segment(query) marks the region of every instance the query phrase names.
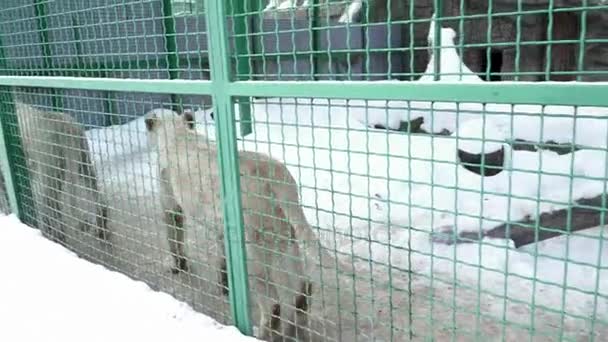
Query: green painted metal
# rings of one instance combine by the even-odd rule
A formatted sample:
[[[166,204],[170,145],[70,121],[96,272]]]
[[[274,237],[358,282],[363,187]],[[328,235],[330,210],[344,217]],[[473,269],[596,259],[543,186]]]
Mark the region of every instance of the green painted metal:
[[[441,73],[441,47],[441,36],[442,20],[441,22],[443,5],[442,4],[442,0],[433,0],[433,4],[435,17],[435,22],[433,35],[434,35],[433,51],[434,61],[434,73],[433,78],[435,81],[439,80]]]
[[[76,89],[91,90],[134,92],[159,93],[165,94],[173,92],[181,94],[196,95],[211,95],[211,81],[189,80],[138,79],[102,78],[72,77],[52,77],[30,76],[0,76],[0,85],[52,88]]]
[[[172,9],[172,0],[163,0],[162,4],[165,50],[167,54],[167,64],[169,79],[175,79],[179,78],[179,57],[177,51],[176,35],[175,22]],[[178,96],[174,93],[170,93],[173,110],[180,111],[178,100]]]
[[[310,9],[309,7],[310,18],[309,22],[310,42],[309,41],[310,46],[313,51],[319,51],[319,41],[318,32],[312,29],[318,27],[319,13],[318,0],[310,0]],[[309,55],[309,61],[311,65],[311,80],[316,80],[317,78],[316,74],[319,72],[319,58],[327,58],[331,61],[333,56],[330,54],[324,54],[322,55]],[[294,51],[296,57],[298,52]],[[345,57],[348,58],[348,55]]]
[[[235,325],[243,334],[252,335],[252,330],[249,309],[249,290],[247,273],[246,254],[241,201],[239,162],[234,121],[234,103],[228,92],[228,87],[230,80],[230,63],[226,19],[226,6],[224,1],[206,0],[205,7],[208,12],[207,28],[211,58],[212,93],[218,136],[218,156],[220,164],[220,174],[222,178],[222,188],[225,235],[225,243],[230,302],[231,310]]]
[[[19,204],[16,189],[14,184],[16,183],[15,178],[10,156],[15,152],[10,150],[12,144],[6,142],[9,135],[4,133],[10,131],[10,126],[8,123],[10,115],[14,115],[14,107],[12,104],[12,99],[7,95],[11,88],[7,87],[0,87],[0,92],[2,92],[0,103],[0,166],[10,206],[11,212],[21,218],[21,207]]]
[[[74,69],[81,70],[85,69],[86,62],[83,57],[84,53],[83,53],[81,36],[80,25],[76,16],[72,16],[71,19],[72,23],[71,24],[72,33],[74,37],[76,53],[76,65]],[[83,76],[87,76],[92,77],[97,76],[93,74],[88,76],[86,69]]]
[[[35,77],[8,76],[9,71],[18,74],[20,70],[10,70],[4,65],[0,65],[6,75],[0,77],[0,89],[2,93],[0,125],[0,161],[10,172],[6,178],[12,208],[23,216],[21,201],[28,197],[16,190],[30,188],[23,183],[28,177],[16,176],[19,170],[24,170],[18,137],[10,120],[16,119],[9,86],[18,86],[166,94],[213,95],[218,143],[218,156],[222,178],[223,213],[225,218],[225,247],[227,259],[230,305],[235,325],[245,334],[251,335],[251,326],[245,243],[240,198],[239,163],[235,122],[235,103],[240,111],[240,131],[242,136],[252,133],[250,100],[252,96],[268,97],[300,97],[334,99],[396,100],[555,105],[608,106],[608,83],[584,84],[547,82],[541,83],[521,82],[479,83],[421,83],[386,81],[374,82],[301,81],[297,82],[275,81],[252,81],[251,63],[280,57],[307,58],[312,64],[310,79],[314,80],[320,71],[319,64],[323,59],[333,61],[358,55],[366,57],[364,66],[369,69],[371,51],[378,52],[397,53],[394,48],[372,49],[367,30],[365,48],[327,51],[321,49],[318,39],[327,39],[318,33],[325,28],[319,26],[319,1],[311,0],[309,10],[312,16],[308,26],[313,51],[292,51],[268,54],[252,52],[249,43],[255,33],[248,29],[249,18],[260,13],[249,1],[224,1],[206,0],[208,38],[212,80],[179,80],[179,67],[186,58],[180,58],[177,50],[175,21],[171,0],[162,0],[165,41],[166,60],[157,63],[158,69],[168,69],[170,80],[118,79],[106,77],[109,70],[130,69],[145,70],[150,67],[150,60],[125,60],[108,63],[90,63],[81,58],[80,44],[76,44],[78,58],[76,67],[67,66],[61,77],[56,76],[63,66],[53,65],[49,43],[45,1],[36,0],[36,13],[44,55],[44,70],[34,70]],[[538,41],[522,41],[521,30],[522,1],[517,2],[517,12],[494,13],[491,3],[486,13],[467,15],[466,19],[487,19],[490,27],[486,33],[487,42],[463,45],[463,35],[459,35],[461,56],[464,49],[478,47],[486,49],[486,58],[490,60],[490,48],[513,46],[513,42],[492,42],[492,19],[517,15],[516,59],[515,76],[525,75],[519,71],[520,47],[545,44]],[[460,19],[460,32],[464,31],[464,17],[443,17],[443,0],[433,0],[435,27],[435,43],[432,49],[435,59],[435,80],[441,75],[440,55],[441,23],[453,19]],[[391,327],[390,341],[405,337],[395,327],[396,306],[389,300],[390,320],[386,325]],[[583,66],[584,44],[593,42],[585,39],[585,26],[583,22],[579,40],[569,41],[580,44],[579,71]],[[560,11],[551,4],[548,10],[527,11],[527,14],[543,14]],[[413,326],[413,301],[408,297],[409,326]],[[73,21],[75,41],[80,40],[77,21]],[[207,60],[206,54],[202,53],[188,62]],[[409,2],[410,18],[414,18],[415,2]],[[474,312],[479,327],[481,314],[479,305]],[[548,62],[545,69],[538,72],[549,76],[551,67]],[[105,110],[112,113],[112,101],[108,98]],[[229,45],[229,32],[234,34],[234,46]],[[413,74],[414,62],[410,55],[410,74]],[[413,56],[414,42],[410,40],[409,49]],[[395,292],[391,285],[388,290],[392,299]],[[236,60],[236,75],[230,69]],[[485,73],[489,77],[491,68],[488,63]],[[412,19],[411,24],[429,21]],[[408,292],[413,294],[412,285],[408,281]],[[456,326],[456,309],[451,324]],[[408,328],[409,337],[413,340],[414,332]],[[173,105],[177,104],[176,95],[172,95]],[[410,25],[410,36],[414,36],[414,28]],[[549,19],[549,33],[554,25]],[[429,324],[434,321],[432,309]],[[392,280],[392,266],[389,275],[390,284]],[[465,2],[461,1],[460,6],[463,12]],[[431,276],[431,288],[434,281],[440,282]],[[436,303],[430,295],[431,306]],[[551,43],[546,48],[550,55]],[[348,76],[353,75],[349,65]],[[369,12],[369,6],[365,6],[365,13]],[[455,298],[451,306],[457,307]],[[81,77],[69,77],[64,75],[85,76]],[[392,8],[389,0],[386,8]],[[353,281],[362,279],[353,276]]]
[[[47,12],[47,0],[35,0],[35,13],[38,32],[43,54],[43,69],[50,72],[55,76],[54,70],[52,56],[48,34]],[[57,94],[56,89],[51,89],[51,99],[52,105],[55,110],[60,110],[62,107],[62,100]]]
[[[32,201],[31,185],[22,143],[18,120],[15,110],[14,100],[11,94],[12,88],[3,84],[0,88],[0,160],[11,211],[21,219],[25,224],[35,225],[36,221],[36,213]],[[8,68],[6,56],[4,52],[4,46],[0,37],[0,73],[4,73]]]
[[[236,81],[226,85],[229,96],[292,97],[311,97],[345,99],[396,100],[492,103],[511,103],[552,105],[608,106],[608,82],[580,83],[558,82],[513,82],[473,83],[443,82],[439,83],[427,82],[375,81],[372,89],[365,81]],[[158,93],[166,94],[172,92],[193,95],[212,95],[212,82],[205,80],[161,80],[71,77],[9,76],[0,76],[0,85],[53,88]],[[565,91],[569,96],[563,96]]]
[[[300,81],[296,82],[284,81],[262,82],[250,82],[244,81],[230,84],[229,89],[231,95],[236,96],[246,94],[263,97],[306,97],[381,100],[396,100],[495,103],[515,103],[557,105],[608,106],[608,82],[586,83],[544,82],[540,83],[526,82],[467,83],[461,82],[420,82],[376,81],[371,88],[368,82],[356,81]],[[569,96],[563,96],[565,91]]]
[[[177,79],[179,76],[179,63],[177,51],[176,34],[175,25],[175,21],[172,12],[172,7],[171,0],[163,0],[162,4],[163,16],[164,29],[165,41],[165,48],[167,55],[167,62],[169,75],[170,79]]]
[[[237,80],[249,80],[251,73],[251,68],[247,56],[250,52],[248,34],[248,23],[249,17],[244,13],[247,13],[246,5],[246,1],[235,1],[232,10],[233,25],[234,25],[236,62]],[[240,122],[240,130],[242,138],[243,137],[253,132],[252,127],[250,97],[237,97],[236,100],[239,106]]]
[[[491,53],[492,31],[492,27],[493,19],[491,15],[493,6],[491,2],[489,2],[487,11],[488,15],[487,24],[488,22],[488,28],[486,31],[486,39],[489,44],[485,49],[486,49],[486,57],[487,65],[486,70],[481,70],[485,73],[486,77],[486,80],[490,80],[491,62]]]

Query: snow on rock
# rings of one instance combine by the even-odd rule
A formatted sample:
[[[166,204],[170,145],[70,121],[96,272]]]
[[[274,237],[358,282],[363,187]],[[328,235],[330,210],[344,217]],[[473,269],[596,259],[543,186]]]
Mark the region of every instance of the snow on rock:
[[[465,123],[483,116],[492,120],[507,140],[521,139],[539,143],[550,141],[558,143],[571,143],[596,148],[608,148],[608,142],[608,108],[587,106],[578,107],[553,105],[548,106],[521,104],[433,102],[421,101],[400,101],[286,98],[267,98],[252,100],[252,112],[260,124],[256,129],[280,129],[287,125],[300,125],[358,129],[369,127],[382,126],[394,130],[399,129],[401,123],[423,118],[422,129],[433,134],[444,131],[454,132]],[[456,75],[441,75],[439,82],[483,82],[462,61],[454,47],[455,32],[449,28],[442,28],[441,57],[441,73],[454,74],[462,72],[464,76]],[[432,56],[427,65],[425,75],[415,82],[433,82],[432,75],[434,69],[434,62]],[[428,36],[432,44],[433,36],[432,26]],[[202,114],[208,116],[209,111],[198,111]],[[263,121],[267,127],[262,128]]]
[[[578,232],[576,235],[570,236],[564,235],[536,243],[520,247],[521,252],[535,253],[549,257],[561,259],[567,259],[573,262],[591,265],[596,265],[605,269],[608,267],[608,230],[603,227],[595,227]],[[604,284],[607,279],[604,278]]]
[[[6,276],[0,282],[0,341],[24,342],[29,341],[67,342],[94,341],[204,341],[255,341],[255,339],[243,336],[233,327],[222,326],[211,318],[196,312],[189,306],[164,293],[154,291],[142,282],[135,281],[122,274],[112,271],[79,258],[73,253],[41,236],[38,230],[31,228],[20,223],[16,216],[0,216],[0,265]]]
[[[391,188],[396,188],[396,184],[389,185],[385,179],[393,179],[397,183],[407,182],[409,178],[431,181],[428,164],[432,136],[410,136],[394,133],[388,134],[382,131],[363,131],[340,129],[333,127],[321,127],[283,126],[272,130],[263,122],[254,123],[254,132],[243,139],[239,145],[240,149],[254,151],[267,154],[285,163],[301,188],[301,195],[305,213],[312,224],[318,225],[328,233],[325,240],[329,243],[334,240],[333,231],[343,234],[353,234],[365,237],[369,219],[385,219],[385,213],[374,195],[378,193],[383,194]],[[435,139],[433,159],[455,163],[455,141],[451,139]],[[215,139],[215,132],[212,125],[197,126],[197,130],[211,139]],[[316,208],[332,208],[330,213]],[[408,151],[410,156],[417,159],[407,160]],[[204,116],[200,112],[197,117]]]
[[[513,151],[508,144],[502,143],[505,153],[505,171],[491,177],[484,177],[464,169],[461,165],[437,161],[411,161],[422,171],[413,173],[401,183],[394,182],[389,192],[379,192],[380,198],[387,200],[385,204],[376,207],[378,216],[382,210],[391,222],[411,226],[429,231],[442,225],[453,226],[456,222],[459,231],[474,231],[491,229],[503,222],[521,220],[529,216],[535,217],[537,212],[542,213],[565,208],[576,199],[592,197],[601,194],[605,185],[604,176],[608,170],[606,162],[608,155],[606,151],[592,150],[581,150],[570,154],[562,155],[549,151]],[[464,123],[462,131],[471,136],[480,136],[484,129],[481,120],[475,120],[469,128],[468,123]],[[500,132],[493,131],[499,137],[492,137],[486,132],[486,138],[500,139]],[[485,127],[492,129],[493,124],[491,120],[486,120]],[[476,146],[465,146],[470,149],[479,149],[480,142]],[[497,144],[487,151],[499,149],[500,144]],[[410,185],[407,180],[413,181],[416,185]],[[458,140],[459,148],[464,141]]]
[[[475,74],[463,63],[456,50],[455,45],[456,32],[450,28],[441,28],[441,34],[439,47],[440,49],[440,68],[439,81],[478,82],[484,81]],[[435,65],[435,57],[432,53],[423,76],[417,82],[430,82],[434,81]],[[427,39],[430,48],[435,48],[435,13],[431,17]]]
[[[572,143],[593,148],[608,148],[608,119],[608,108],[602,107],[582,106],[578,107],[554,105],[545,106],[524,104],[474,103],[411,101],[349,100],[337,99],[268,98],[253,100],[252,112],[260,125],[255,125],[258,130],[276,129],[281,131],[285,125],[300,125],[358,129],[369,127],[381,126],[392,129],[399,129],[401,123],[423,118],[422,130],[436,134],[445,131],[454,132],[465,123],[483,117],[492,120],[497,128],[505,138],[510,140],[521,139],[538,143],[550,141],[557,143]],[[453,41],[454,30],[443,27],[447,34],[442,34],[441,73],[457,73],[463,71],[466,77],[463,81],[482,81],[466,67],[456,52]],[[443,75],[438,82],[447,82],[460,81],[459,76]],[[434,63],[432,57],[427,66],[427,73],[433,73]],[[432,77],[425,75],[415,83],[432,81]],[[428,36],[432,40],[431,29]],[[262,127],[263,121],[267,127]]]
[[[492,119],[507,139],[521,139],[539,143],[550,141],[558,143],[572,143],[597,148],[608,148],[608,122],[608,108],[602,107],[582,106],[578,107],[555,105],[546,106],[525,104],[473,103],[437,102],[433,103],[426,101],[390,101],[391,105],[403,108],[401,120],[408,121],[423,118],[422,130],[433,133],[439,133],[445,130],[456,132],[458,127],[482,116]],[[484,82],[466,66],[458,55],[454,46],[455,31],[449,28],[441,28],[440,76],[438,82]],[[434,57],[431,56],[424,75],[417,82],[433,82],[434,64]],[[428,37],[430,46],[434,44],[434,20],[430,26]]]
[[[502,142],[505,138],[499,128],[494,124],[493,120],[485,120],[482,118],[477,118],[464,123],[455,134],[458,139],[458,149],[459,149],[472,154],[486,154],[500,150],[503,146]]]
[[[581,106],[577,107],[552,105],[548,106],[534,105],[518,105],[489,103],[484,105],[480,103],[460,103],[436,102],[431,106],[431,102],[411,101],[409,110],[405,115],[412,119],[423,118],[424,122],[422,128],[429,132],[438,133],[446,129],[453,133],[466,122],[484,116],[492,119],[508,139],[522,139],[538,143],[552,141],[559,143],[572,143],[593,148],[607,148],[608,122],[605,118],[608,114],[608,108],[604,107]]]
[[[252,113],[259,124],[266,123],[269,128],[281,129],[281,126],[292,126],[297,125],[311,127],[328,127],[362,129],[366,126],[381,125],[393,128],[399,128],[402,112],[402,108],[390,108],[387,101],[373,101],[361,100],[329,99],[283,98],[269,98],[265,99],[253,99],[252,104]],[[235,106],[235,112],[238,119],[240,116],[239,107]]]
[[[302,200],[308,220],[329,232],[367,236],[369,219],[387,224],[399,224],[429,231],[433,228],[458,222],[460,230],[490,229],[507,220],[518,220],[537,213],[560,209],[579,198],[595,196],[604,189],[601,179],[606,171],[606,151],[584,150],[562,156],[550,151],[514,151],[505,143],[486,141],[485,147],[496,151],[501,144],[505,149],[505,170],[494,177],[484,177],[468,171],[457,163],[456,149],[465,147],[473,152],[481,143],[446,137],[413,136],[377,131],[359,131],[320,127],[316,128],[289,126],[271,129],[264,123],[255,123],[253,133],[244,138],[238,148],[268,154],[286,163],[301,187]],[[459,136],[471,138],[483,136],[487,139],[501,140],[500,122],[487,118],[484,123],[479,119],[463,124]],[[215,134],[211,125],[196,128],[213,140]],[[328,244],[334,241],[334,234],[328,233],[325,240]],[[330,213],[315,208],[333,208]],[[574,179],[569,176],[572,167]],[[480,224],[479,215],[485,218]]]

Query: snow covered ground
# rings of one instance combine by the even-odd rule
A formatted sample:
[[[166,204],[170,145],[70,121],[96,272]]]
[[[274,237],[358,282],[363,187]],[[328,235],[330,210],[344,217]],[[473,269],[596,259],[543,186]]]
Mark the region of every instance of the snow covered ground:
[[[25,342],[50,341],[148,341],[253,341],[255,339],[241,335],[236,328],[221,325],[212,319],[195,311],[189,306],[164,293],[154,291],[144,283],[133,280],[124,275],[86,261],[61,246],[43,238],[38,230],[25,226],[14,216],[0,216],[0,267],[5,275],[0,282],[0,341]]]
[[[255,132],[239,143],[239,148],[267,153],[286,163],[301,187],[302,200],[308,220],[320,229],[319,234],[326,247],[343,252],[345,260],[351,260],[351,255],[361,258],[357,265],[366,277],[358,282],[356,293],[374,297],[378,304],[387,291],[368,287],[373,283],[388,282],[386,276],[391,265],[393,286],[407,282],[407,276],[394,270],[409,270],[416,274],[413,287],[423,288],[430,286],[438,291],[457,283],[459,297],[456,312],[474,309],[478,289],[494,299],[485,298],[484,311],[498,318],[504,312],[523,313],[513,320],[521,324],[539,324],[550,330],[563,323],[559,328],[570,334],[590,331],[591,323],[575,317],[594,317],[598,320],[593,327],[596,334],[608,328],[608,246],[605,228],[589,229],[571,237],[548,240],[537,246],[516,250],[507,241],[485,239],[483,245],[475,244],[452,246],[433,244],[429,241],[429,231],[443,223],[462,219],[462,215],[445,215],[408,205],[410,198],[416,200],[413,204],[478,215],[482,212],[488,217],[503,219],[510,214],[512,219],[536,211],[536,195],[540,194],[541,200],[568,200],[577,196],[596,194],[603,190],[603,181],[575,179],[571,198],[569,172],[572,165],[576,175],[603,177],[605,170],[605,152],[586,150],[563,156],[550,152],[513,152],[509,161],[512,167],[520,170],[485,179],[447,162],[455,163],[456,140],[450,137],[412,136],[378,130],[367,130],[365,126],[332,109],[330,122],[327,106],[303,106],[296,117],[283,103],[283,111],[267,110],[263,100],[254,104]],[[104,190],[118,200],[133,200],[137,207],[146,206],[146,211],[155,209],[149,202],[157,200],[155,156],[145,145],[143,122],[142,117],[124,126],[99,130],[95,134],[127,135],[137,129],[140,143],[125,155],[108,153],[99,155],[99,151],[113,151],[115,146],[97,140],[100,135],[90,136],[97,164],[103,171],[102,182]],[[199,111],[197,130],[214,140],[215,134],[209,111]],[[541,156],[543,170],[562,174],[542,177],[540,183],[535,173]],[[383,337],[387,330],[374,319],[370,318],[371,330]],[[532,199],[511,199],[512,213],[505,210],[509,196],[519,192]],[[438,295],[447,303],[456,299],[450,291]],[[389,300],[391,306],[407,299],[394,294]],[[495,191],[497,195],[484,193],[484,202],[475,191],[482,188],[486,191]],[[559,206],[542,204],[540,210],[553,210]],[[422,302],[416,312],[421,315],[427,310]],[[408,180],[427,184],[412,184],[411,198]],[[472,291],[466,295],[460,286],[468,286]],[[382,317],[377,311],[363,317]],[[551,316],[555,310],[563,311],[565,315]],[[361,300],[358,310],[364,309],[367,301]],[[162,232],[151,241],[165,239]],[[189,245],[200,244],[200,240],[191,239]],[[136,213],[128,224],[135,225]],[[476,223],[466,219],[458,224]],[[128,225],[120,231],[128,235]],[[529,306],[533,301],[535,309],[530,312]],[[458,185],[459,191],[448,188]],[[402,202],[394,206],[390,201]]]

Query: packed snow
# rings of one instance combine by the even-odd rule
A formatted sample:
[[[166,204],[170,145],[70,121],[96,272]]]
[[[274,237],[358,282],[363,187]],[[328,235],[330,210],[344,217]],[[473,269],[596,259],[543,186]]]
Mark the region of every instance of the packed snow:
[[[223,326],[167,294],[151,290],[146,284],[82,259],[61,246],[46,239],[35,229],[22,224],[15,216],[0,216],[0,264],[5,275],[0,282],[0,341],[25,342],[50,341],[148,341],[256,341],[243,335],[235,328]]]
[[[456,50],[455,45],[456,32],[450,28],[440,28],[440,41],[437,47],[435,43],[435,14],[432,14],[427,37],[428,44],[431,49],[440,48],[440,68],[438,77],[440,81],[484,82],[476,75],[463,63]],[[431,55],[425,71],[422,77],[417,81],[424,82],[434,81],[435,65],[436,58],[431,50]]]

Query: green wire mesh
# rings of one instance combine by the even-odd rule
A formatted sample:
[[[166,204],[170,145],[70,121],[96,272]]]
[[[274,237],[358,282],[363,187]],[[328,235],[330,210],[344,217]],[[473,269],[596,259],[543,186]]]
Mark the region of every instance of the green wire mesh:
[[[249,335],[260,332],[259,317],[280,312],[282,326],[289,326],[292,310],[308,311],[309,324],[298,331],[299,340],[330,341],[477,340],[602,340],[608,333],[608,251],[604,228],[608,134],[608,4],[603,1],[483,1],[285,0],[222,1],[176,0],[71,1],[9,0],[0,11],[0,90],[1,148],[0,211],[17,213],[21,220],[82,257],[138,279]],[[240,172],[238,166],[261,170],[259,157],[247,164],[238,151],[255,151],[279,160],[294,178],[306,219],[333,262],[308,257],[299,261],[315,269],[304,273],[285,246],[256,246],[244,240],[252,230],[274,242],[273,230],[284,226],[285,214],[279,211],[263,212],[243,205],[244,198],[256,198],[256,192],[240,191],[245,181],[264,185],[263,177]],[[216,146],[214,162],[196,162],[207,167],[180,171],[198,196],[217,196],[222,219],[184,214],[181,209],[193,199],[164,197],[157,147],[148,139],[144,114],[170,114],[192,112],[202,146]],[[196,179],[206,172],[220,175],[218,184],[200,191]],[[305,276],[312,280],[311,290],[299,287]],[[307,246],[290,235],[287,246]],[[258,197],[260,202],[280,203],[279,199]],[[224,232],[224,245],[218,243],[217,232]],[[298,295],[312,292],[306,302]],[[226,265],[214,261],[225,255]]]

